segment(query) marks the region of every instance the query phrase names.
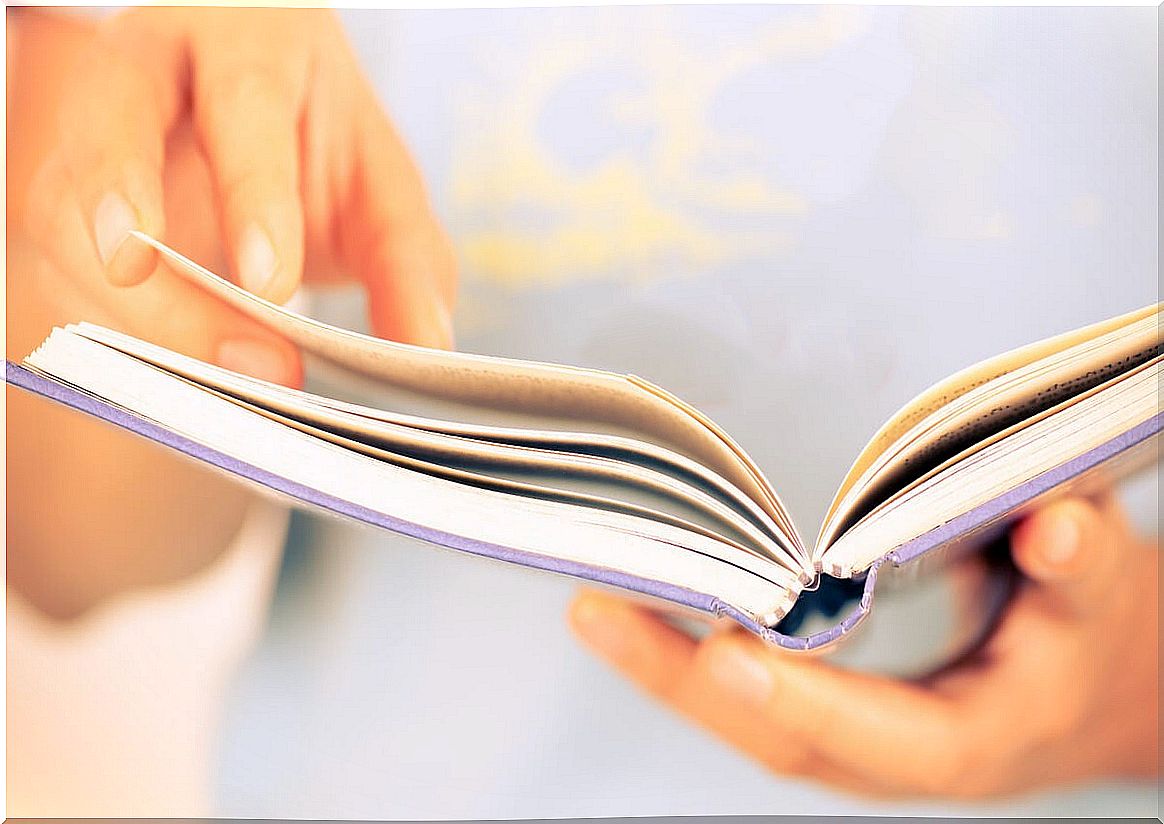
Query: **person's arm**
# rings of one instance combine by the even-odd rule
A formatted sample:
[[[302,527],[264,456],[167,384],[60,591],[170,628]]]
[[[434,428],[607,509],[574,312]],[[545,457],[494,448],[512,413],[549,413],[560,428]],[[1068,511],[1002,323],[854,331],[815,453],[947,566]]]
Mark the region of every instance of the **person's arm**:
[[[1012,556],[1025,577],[1003,621],[986,645],[973,657],[924,679],[902,681],[838,669],[821,660],[774,650],[740,631],[714,633],[700,643],[650,613],[614,596],[587,591],[573,603],[569,620],[582,642],[653,696],[779,774],[806,777],[863,795],[968,798],[1000,795],[1099,777],[1155,777],[1158,770],[1158,547],[1134,536],[1115,498],[1063,499],[1031,515],[1012,532]]]
[[[355,280],[367,291],[372,329],[380,336],[448,347],[456,278],[454,253],[427,201],[421,176],[365,79],[334,14],[323,9],[135,8],[97,21],[30,9],[9,9],[6,357],[20,360],[56,326],[87,319],[229,368],[293,386],[302,379],[296,348],[159,266],[155,252],[125,236],[132,227],[151,233],[272,301],[285,301],[308,273],[314,281]],[[173,580],[202,568],[228,545],[242,518],[247,496],[241,486],[111,429],[10,390],[8,394],[8,581],[47,613],[72,616],[124,588]]]

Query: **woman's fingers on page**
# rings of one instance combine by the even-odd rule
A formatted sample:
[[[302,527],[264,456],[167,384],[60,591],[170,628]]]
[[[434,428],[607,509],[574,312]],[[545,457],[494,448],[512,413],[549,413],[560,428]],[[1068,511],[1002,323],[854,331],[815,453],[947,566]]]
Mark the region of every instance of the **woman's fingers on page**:
[[[172,165],[166,142],[173,132],[193,127],[213,173],[213,202],[196,207],[212,215],[237,282],[272,302],[285,302],[301,281],[308,255],[318,274],[356,275],[367,287],[373,330],[384,336],[437,347],[451,347],[456,265],[452,247],[430,209],[420,174],[363,76],[334,14],[318,10],[252,9],[226,14],[217,9],[134,9],[108,18],[80,60],[68,99],[59,113],[62,128],[27,213],[31,233],[64,274],[84,279],[92,269],[118,286],[140,283],[154,272],[159,258],[150,246],[125,242],[130,230],[138,229],[176,244],[181,214],[172,211],[164,178]],[[60,217],[75,205],[83,219]]]
[[[247,375],[286,386],[299,387],[303,381],[302,363],[298,349],[289,342],[190,283],[161,264],[158,271],[147,281],[128,290],[113,308],[119,320],[116,327],[134,335],[198,359]]]
[[[352,219],[341,226],[343,255],[367,287],[373,329],[382,336],[438,348],[449,348],[453,345],[452,314],[456,292],[457,266],[452,246],[431,209],[419,170],[369,88],[361,92],[356,121],[357,157],[351,180],[349,203]]]
[[[388,243],[372,247],[368,252],[369,260],[364,266],[366,271],[374,272],[365,279],[373,331],[383,337],[438,349],[451,349],[455,343],[450,306],[435,287],[429,272],[433,256],[408,244]]]
[[[44,217],[44,223],[30,225],[47,256],[37,281],[49,302],[60,307],[59,316],[99,323],[200,359],[273,382],[295,386],[302,383],[302,367],[298,352],[291,344],[195,287],[160,263],[145,281],[130,287],[114,286],[107,280],[91,245],[53,242],[54,238],[84,236],[87,216],[59,161],[47,164],[38,175],[29,208]],[[128,248],[145,245],[131,236],[124,244]],[[177,154],[187,151],[179,143]]]
[[[295,387],[302,385],[302,366],[298,350],[289,342],[222,303],[162,265],[149,280],[129,290],[114,308],[121,322],[119,328],[168,348],[231,370],[275,383]]]
[[[156,253],[150,248],[124,242],[131,228],[160,236],[164,228],[162,181],[165,136],[180,106],[173,78],[176,57],[164,32],[143,29],[140,16],[131,11],[108,19],[80,59],[69,90],[60,106],[58,160],[67,176],[68,186],[84,214],[82,233],[57,237],[54,242],[84,248],[112,284],[131,285],[148,277],[156,263]],[[46,214],[29,210],[35,220],[46,220]]]
[[[300,58],[300,49],[254,49],[254,37],[259,29],[274,42],[294,44],[295,38],[283,35],[282,29],[295,21],[279,9],[254,9],[243,12],[247,25],[241,25],[238,15],[209,14],[190,32],[195,69],[193,81],[193,117],[215,181],[225,242],[237,282],[249,291],[277,303],[285,302],[299,285],[303,274],[304,248],[304,220],[300,186],[301,146],[298,138],[308,63]]]

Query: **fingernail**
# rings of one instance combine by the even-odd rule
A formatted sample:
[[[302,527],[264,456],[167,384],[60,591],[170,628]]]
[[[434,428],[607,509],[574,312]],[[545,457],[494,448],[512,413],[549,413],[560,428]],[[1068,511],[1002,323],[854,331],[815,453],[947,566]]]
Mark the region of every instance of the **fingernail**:
[[[275,383],[284,383],[287,378],[287,366],[280,352],[268,345],[254,340],[236,339],[221,342],[218,347],[216,361],[223,368]]]
[[[452,320],[449,310],[443,301],[437,298],[434,311],[435,321],[439,336],[441,348],[452,350],[455,346],[455,341]]]
[[[272,282],[278,266],[278,260],[272,243],[267,233],[253,223],[245,229],[241,237],[238,254],[239,277],[241,286],[253,294],[262,295]]]
[[[735,639],[728,641],[716,641],[709,644],[709,657],[708,666],[710,675],[725,691],[745,703],[754,705],[762,703],[768,699],[773,691],[773,680],[770,668],[757,658],[755,651]]]
[[[625,657],[628,646],[626,629],[621,626],[610,610],[604,608],[600,601],[583,594],[577,598],[570,610],[571,623],[582,640],[595,651],[611,659],[620,660]]]
[[[437,349],[452,349],[454,345],[452,320],[445,303],[435,293],[424,298],[416,308],[410,342],[420,346]]]
[[[1076,554],[1079,548],[1080,538],[1080,529],[1075,517],[1065,512],[1054,519],[1047,530],[1044,539],[1043,554],[1045,559],[1056,564],[1063,564],[1071,560]]]
[[[94,233],[98,252],[103,265],[107,265],[124,242],[130,231],[136,227],[136,215],[128,203],[119,193],[111,192],[103,197],[96,208],[94,218]]]

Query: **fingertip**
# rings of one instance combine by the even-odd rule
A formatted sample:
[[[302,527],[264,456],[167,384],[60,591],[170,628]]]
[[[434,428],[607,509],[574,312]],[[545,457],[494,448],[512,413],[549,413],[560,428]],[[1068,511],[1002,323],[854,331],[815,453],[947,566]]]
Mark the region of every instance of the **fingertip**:
[[[428,266],[421,266],[419,281],[426,286],[427,299],[431,304],[432,319],[429,324],[434,331],[435,347],[450,349],[455,348],[455,337],[452,319],[456,304],[457,264],[455,249],[451,240],[433,218],[431,225],[435,238],[426,256]]]
[[[588,627],[596,618],[598,609],[594,603],[587,590],[581,590],[573,598],[567,608],[567,622],[571,629],[580,636],[584,636]]]
[[[594,590],[582,590],[569,605],[567,616],[568,624],[577,637],[589,648],[603,657],[616,662],[626,657],[629,649],[629,640],[634,608],[622,600]]]
[[[1012,556],[1019,569],[1030,578],[1037,580],[1056,580],[1072,577],[1085,567],[1085,534],[1094,515],[1093,508],[1082,499],[1068,498],[1050,504],[1031,514],[1013,530],[1011,540]]]
[[[302,389],[305,382],[305,374],[302,357],[298,349],[288,342],[284,346],[284,376],[283,385],[295,389]]]
[[[111,191],[101,198],[93,212],[93,237],[99,259],[105,269],[105,275],[109,282],[118,286],[131,286],[145,281],[157,266],[158,260],[156,250],[144,243],[134,242],[131,231],[143,231],[155,237],[162,235],[162,224],[160,220],[150,218],[150,210],[134,206],[127,198],[118,192]]]
[[[219,342],[215,350],[215,362],[225,369],[262,380],[294,388],[301,386],[303,381],[302,363],[297,351],[291,345],[271,340],[241,336],[227,338]]]
[[[437,289],[433,288],[431,283],[422,277],[410,283],[395,283],[390,286],[370,287],[370,306],[373,331],[379,336],[429,348],[451,350],[456,346],[452,318],[448,305]]]
[[[596,624],[609,622],[627,618],[632,613],[637,612],[637,607],[623,598],[594,588],[583,588],[575,595],[568,608],[568,616],[571,626],[587,627]]]
[[[124,242],[116,251],[106,264],[105,271],[107,280],[115,286],[126,287],[134,286],[147,280],[159,264],[157,251],[143,243]]]
[[[429,347],[450,350],[455,349],[455,335],[451,313],[447,304],[437,295],[434,299],[432,306],[432,319],[428,326],[431,331]]]
[[[603,592],[590,591],[579,596],[570,607],[569,623],[582,644],[591,652],[655,697],[672,702],[676,700],[675,689],[690,667],[698,642],[659,616],[625,598]]]
[[[257,223],[250,223],[240,232],[235,252],[236,264],[239,285],[253,294],[263,297],[268,295],[274,283],[279,266],[279,258],[269,233]]]
[[[294,295],[302,280],[304,252],[302,232],[294,227],[281,225],[279,221],[251,221],[235,234],[234,253],[236,280],[240,286],[255,295],[276,304],[285,304]]]

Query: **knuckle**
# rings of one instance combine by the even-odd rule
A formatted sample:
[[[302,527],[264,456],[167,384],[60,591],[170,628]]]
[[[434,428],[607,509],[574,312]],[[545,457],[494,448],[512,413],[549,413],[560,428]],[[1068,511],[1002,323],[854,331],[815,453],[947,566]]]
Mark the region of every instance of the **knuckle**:
[[[763,766],[772,773],[779,776],[802,778],[812,776],[820,760],[808,748],[797,746],[788,747],[766,754],[762,761]]]
[[[64,133],[83,137],[90,134],[92,120],[100,120],[109,110],[111,102],[135,101],[153,98],[156,80],[138,64],[131,55],[111,44],[101,43],[86,51],[80,59],[81,64],[76,75],[76,82],[66,94],[60,112],[60,125]]]
[[[139,212],[139,218],[148,219],[161,216],[163,198],[160,171],[145,158],[135,155],[116,156],[105,153],[88,165],[69,164],[69,177],[83,207],[91,209],[96,207],[97,202],[111,191],[116,191],[128,199]]]
[[[239,124],[255,118],[257,113],[264,115],[284,115],[288,118],[293,118],[296,105],[293,85],[290,79],[273,67],[262,65],[241,66],[224,66],[196,80],[194,102],[203,137],[212,145],[225,136],[242,134]]]
[[[240,220],[252,217],[254,212],[259,209],[267,211],[275,205],[297,202],[297,189],[293,177],[275,168],[232,164],[220,170],[216,183],[217,189],[230,218]]]
[[[255,66],[244,72],[239,73],[234,79],[233,86],[235,90],[234,99],[243,104],[284,104],[293,98],[292,84],[284,74],[268,66]]]

